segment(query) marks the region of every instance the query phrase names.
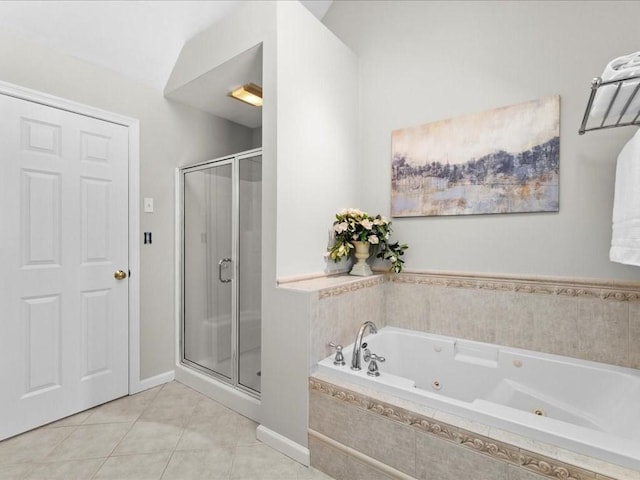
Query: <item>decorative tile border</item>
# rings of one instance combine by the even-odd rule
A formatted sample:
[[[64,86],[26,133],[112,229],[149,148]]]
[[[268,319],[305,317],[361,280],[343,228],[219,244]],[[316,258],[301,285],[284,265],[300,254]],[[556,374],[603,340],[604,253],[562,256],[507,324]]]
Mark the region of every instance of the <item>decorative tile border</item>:
[[[410,411],[359,393],[339,387],[327,382],[312,377],[308,379],[310,390],[326,395],[354,406],[415,428],[439,438],[446,440],[495,459],[500,460],[551,479],[562,480],[615,480],[592,471],[587,470],[535,453],[524,450],[512,445],[495,440]]]
[[[410,272],[387,276],[388,281],[394,283],[411,284],[457,288],[478,289],[491,291],[540,294],[573,297],[580,297],[627,302],[640,302],[640,283],[551,277],[529,277],[465,274],[449,272]]]
[[[365,278],[342,285],[318,289],[319,299],[337,296],[389,282],[394,283],[456,288],[476,289],[488,291],[523,293],[588,298],[626,302],[640,302],[640,282],[628,282],[593,280],[580,278],[511,276],[474,274],[473,273],[416,271],[397,274],[391,274],[376,271],[376,273],[385,273],[384,277],[377,275],[373,278]]]
[[[385,276],[377,276],[374,278],[366,279],[340,286],[323,289],[319,291],[319,298],[321,299],[340,295],[382,284],[386,282]]]

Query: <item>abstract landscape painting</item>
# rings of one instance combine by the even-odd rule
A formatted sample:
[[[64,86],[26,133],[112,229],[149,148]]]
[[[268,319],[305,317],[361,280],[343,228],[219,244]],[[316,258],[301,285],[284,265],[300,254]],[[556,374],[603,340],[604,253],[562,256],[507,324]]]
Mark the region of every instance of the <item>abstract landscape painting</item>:
[[[484,112],[392,131],[392,170],[391,215],[396,217],[537,212],[559,212],[559,132],[560,98],[556,95],[525,103],[503,107]]]

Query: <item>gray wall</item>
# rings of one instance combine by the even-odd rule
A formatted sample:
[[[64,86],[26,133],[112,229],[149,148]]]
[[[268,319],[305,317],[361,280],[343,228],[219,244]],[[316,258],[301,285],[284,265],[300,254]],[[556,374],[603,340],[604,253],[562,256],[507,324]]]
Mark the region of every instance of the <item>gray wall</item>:
[[[176,166],[198,162],[251,148],[251,130],[196,110],[167,101],[160,92],[105,69],[57,52],[49,48],[0,33],[0,80],[79,102],[140,120],[140,197],[154,197],[155,214],[141,213],[141,231],[153,231],[153,245],[141,247],[141,272],[131,272],[141,275],[141,380],[174,369],[174,364],[174,170]]]
[[[298,446],[289,445],[298,455],[307,442],[307,363],[309,347],[308,299],[300,294],[277,288],[277,277],[323,272],[326,266],[323,255],[326,249],[327,233],[337,210],[354,204],[358,191],[356,133],[357,115],[355,89],[357,76],[356,59],[352,52],[298,2],[248,2],[232,14],[186,43],[165,90],[169,93],[259,43],[263,49],[263,85],[264,97],[262,137],[263,154],[262,257],[262,370],[261,427],[285,437]]]
[[[357,166],[357,98],[354,94],[357,78],[357,58],[350,50],[298,2],[281,2],[278,11],[281,16],[277,25],[278,41],[278,162],[277,189],[278,205],[277,250],[277,278],[324,272],[327,267],[325,255],[327,244],[327,233],[333,222],[335,213],[354,204],[360,187]]]
[[[639,50],[636,19],[640,18],[640,2],[435,2],[386,2],[340,1],[334,2],[323,22],[357,53],[359,61],[359,132],[361,185],[359,207],[371,212],[390,212],[390,131],[557,94],[561,95],[560,212],[556,213],[393,219],[394,236],[410,245],[406,258],[408,269],[420,269],[628,279],[640,279],[637,268],[612,263],[608,260],[616,156],[637,128],[628,127],[577,135],[587,100],[592,77],[599,76],[610,59]]]
[[[298,2],[280,2],[277,9],[277,213],[277,277],[322,272],[325,267],[324,253],[326,249],[327,233],[336,211],[354,203],[357,190],[357,145],[355,140],[356,100],[352,94],[357,82],[356,59],[351,51]],[[308,300],[296,292],[277,289],[269,297],[276,302],[264,311],[263,338],[263,371],[262,424],[301,445],[307,445],[307,361],[309,354],[309,321]]]

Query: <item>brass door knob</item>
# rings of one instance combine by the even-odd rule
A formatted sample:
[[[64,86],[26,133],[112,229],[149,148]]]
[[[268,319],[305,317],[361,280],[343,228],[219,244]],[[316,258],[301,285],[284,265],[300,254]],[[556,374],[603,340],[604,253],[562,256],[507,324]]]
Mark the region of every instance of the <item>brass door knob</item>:
[[[114,274],[114,278],[118,280],[122,280],[126,278],[127,277],[127,273],[122,270],[117,270]]]

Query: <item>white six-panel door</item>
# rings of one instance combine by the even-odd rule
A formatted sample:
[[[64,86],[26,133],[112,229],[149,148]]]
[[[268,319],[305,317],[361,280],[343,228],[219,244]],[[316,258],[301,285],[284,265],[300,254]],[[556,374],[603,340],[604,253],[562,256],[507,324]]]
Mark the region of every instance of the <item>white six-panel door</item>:
[[[0,440],[124,395],[128,394],[128,278],[117,280],[113,275],[118,269],[128,274],[128,131],[126,127],[0,94]]]

